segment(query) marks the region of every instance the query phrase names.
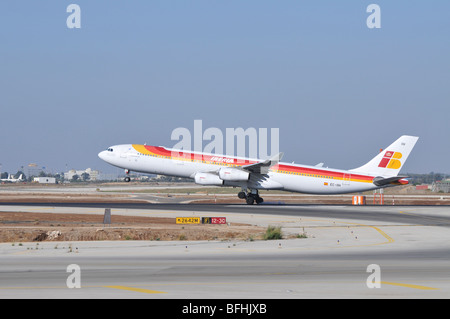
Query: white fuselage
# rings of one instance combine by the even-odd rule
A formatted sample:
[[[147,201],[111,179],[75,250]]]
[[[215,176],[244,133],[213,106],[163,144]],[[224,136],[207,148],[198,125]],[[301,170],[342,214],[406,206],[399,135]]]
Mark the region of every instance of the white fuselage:
[[[110,164],[130,171],[190,178],[195,178],[195,174],[206,173],[216,177],[221,168],[230,168],[241,170],[244,165],[258,162],[260,160],[233,157],[221,155],[194,153],[175,153],[179,156],[173,156],[173,150],[167,148],[142,145],[128,144],[113,146],[98,154],[100,158]],[[248,180],[224,180],[221,186],[235,186],[252,189],[276,189],[288,191],[315,194],[338,194],[368,191],[379,188],[372,182],[375,176],[363,174],[356,174],[350,171],[284,163],[280,162],[270,168],[266,174],[251,174]],[[207,182],[202,185],[209,185]]]

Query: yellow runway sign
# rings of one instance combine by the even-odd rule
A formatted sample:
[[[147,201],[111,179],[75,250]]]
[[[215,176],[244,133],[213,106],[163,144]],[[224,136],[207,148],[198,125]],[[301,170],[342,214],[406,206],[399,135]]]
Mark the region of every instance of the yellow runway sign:
[[[177,217],[176,220],[176,224],[200,224],[201,220],[200,217]]]

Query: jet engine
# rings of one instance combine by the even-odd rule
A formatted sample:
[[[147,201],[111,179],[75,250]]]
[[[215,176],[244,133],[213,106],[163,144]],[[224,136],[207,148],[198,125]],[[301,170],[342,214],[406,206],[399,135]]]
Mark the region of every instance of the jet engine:
[[[224,181],[217,175],[208,173],[196,173],[194,177],[195,182],[196,184],[205,185],[223,185]]]
[[[221,180],[228,181],[248,181],[249,179],[250,173],[242,170],[237,169],[233,168],[225,167],[224,168],[220,168],[219,172],[219,176]]]

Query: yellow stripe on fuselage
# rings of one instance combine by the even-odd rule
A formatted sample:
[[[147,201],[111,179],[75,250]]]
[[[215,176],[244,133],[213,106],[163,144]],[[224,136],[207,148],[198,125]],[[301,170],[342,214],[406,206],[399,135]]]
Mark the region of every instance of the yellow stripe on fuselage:
[[[352,178],[350,173],[348,175],[351,179],[344,179],[343,176],[330,176],[328,171],[324,171],[322,172],[318,171],[314,174],[308,173],[303,173],[297,170],[301,170],[304,169],[300,166],[295,168],[292,170],[281,170],[276,168],[269,170],[272,172],[282,174],[298,176],[316,178],[331,180],[343,180],[351,182],[368,183],[372,183],[372,177],[365,178],[367,179]],[[166,156],[151,152],[147,149],[145,145],[132,144],[133,148],[139,153],[145,155],[150,155],[156,157],[169,159],[174,160],[192,162],[198,162],[206,164],[217,165],[231,167],[241,167],[242,165],[235,163],[217,162],[203,159],[202,157],[200,160],[193,159],[190,155],[186,157],[179,156],[181,157]],[[303,168],[307,170],[310,170],[310,168]],[[344,174],[342,173],[333,173],[336,174]]]

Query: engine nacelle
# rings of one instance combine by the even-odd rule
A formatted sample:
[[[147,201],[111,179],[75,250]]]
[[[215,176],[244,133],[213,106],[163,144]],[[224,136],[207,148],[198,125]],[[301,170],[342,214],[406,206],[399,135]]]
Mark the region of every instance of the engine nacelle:
[[[248,181],[249,179],[250,173],[245,171],[233,168],[223,167],[225,168],[220,168],[219,172],[219,176],[222,180],[229,181]]]
[[[224,181],[218,176],[213,174],[207,173],[196,173],[194,177],[195,182],[196,184],[205,185],[223,185]]]

